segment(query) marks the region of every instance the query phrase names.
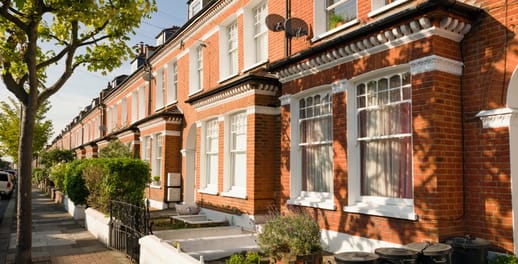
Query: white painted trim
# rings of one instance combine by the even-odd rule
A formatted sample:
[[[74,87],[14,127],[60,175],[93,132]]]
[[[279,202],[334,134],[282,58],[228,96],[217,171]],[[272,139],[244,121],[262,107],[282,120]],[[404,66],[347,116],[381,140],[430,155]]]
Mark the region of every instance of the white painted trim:
[[[313,199],[306,197],[305,197],[300,196],[293,199],[289,199],[287,202],[288,205],[294,205],[310,207],[329,210],[336,210],[337,206],[335,205],[333,200],[332,198],[328,199]]]
[[[359,236],[356,236],[344,233],[332,231],[331,230],[321,229],[321,241],[323,245],[323,249],[330,252],[335,253],[350,251],[374,252],[375,249],[383,247],[395,247],[399,248],[404,246],[403,245],[387,242],[380,240],[371,239]]]
[[[248,84],[243,84],[245,85],[238,86],[200,101],[193,104],[196,111],[201,111],[209,109],[215,107],[219,107],[223,104],[232,102],[243,98],[252,95],[258,95],[256,94],[275,96],[276,92],[278,88],[273,85],[259,85],[259,86]]]
[[[339,80],[341,81],[337,81],[332,84],[332,94],[335,94],[342,93],[346,92],[347,88],[347,80]]]
[[[510,154],[509,158],[511,182],[512,200],[513,235],[514,253],[516,256],[518,253],[518,191],[518,162],[510,162],[514,160],[518,160],[518,117],[515,115],[511,117],[509,125],[509,148]],[[511,77],[507,90],[507,98],[506,105],[508,109],[518,109],[518,67],[516,67]]]
[[[164,209],[168,208],[168,205],[165,203],[161,201],[151,200],[153,199],[148,199],[149,203],[149,206],[155,208],[160,209]]]
[[[440,71],[448,73],[459,76],[462,75],[463,69],[464,64],[462,62],[435,55],[420,58],[409,62],[410,66],[410,71],[412,75],[433,71]]]
[[[291,103],[292,95],[290,94],[286,94],[279,97],[279,98],[281,105],[282,106],[289,105]]]
[[[384,51],[435,35],[444,37],[458,42],[462,40],[465,34],[470,31],[471,25],[447,16],[442,18],[440,25],[437,27],[432,25],[431,21],[426,17],[422,17],[405,24],[392,28],[373,36],[350,43],[348,45],[338,47],[323,53],[306,61],[301,62],[282,69],[277,72],[280,82],[284,83],[314,74],[357,59]]]
[[[480,111],[476,116],[482,120],[483,128],[490,128],[509,127],[513,118],[518,118],[518,109],[504,108],[497,108],[499,109],[484,110]]]
[[[280,115],[280,108],[276,107],[271,107],[261,106],[253,105],[255,106],[251,106],[246,109],[246,113],[247,115],[254,114],[273,115]]]
[[[166,122],[165,120],[161,119],[154,119],[156,120],[151,120],[138,126],[138,129],[141,131],[153,128],[160,125],[164,125]]]
[[[409,1],[410,0],[397,0],[380,8],[375,9],[367,14],[369,15],[367,16],[372,17],[385,12],[398,6]]]
[[[168,136],[179,136],[177,137],[181,136],[181,131],[176,131],[166,130],[164,133],[163,131],[163,135]]]
[[[243,73],[245,73],[258,67],[267,63],[269,61],[267,60],[263,61],[262,61],[249,66],[248,66],[241,71]]]

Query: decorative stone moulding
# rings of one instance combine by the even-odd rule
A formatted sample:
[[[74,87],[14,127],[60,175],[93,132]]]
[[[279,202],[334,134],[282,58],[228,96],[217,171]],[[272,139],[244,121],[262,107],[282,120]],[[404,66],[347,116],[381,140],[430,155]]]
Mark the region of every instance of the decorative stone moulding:
[[[410,66],[411,74],[413,75],[426,72],[433,71],[440,71],[449,73],[460,76],[462,73],[463,63],[461,62],[435,55],[425,57],[409,62]]]
[[[370,55],[434,35],[440,36],[459,42],[463,39],[464,35],[470,31],[471,25],[452,17],[446,16],[440,20],[439,26],[434,26],[428,17],[421,17],[405,24],[399,25],[381,32],[375,35],[371,35],[343,46],[337,47],[305,61],[292,65],[280,70],[276,73],[282,83],[310,75],[315,73],[364,56]]]
[[[500,109],[482,110],[475,116],[481,119],[484,128],[492,128],[509,127],[512,120],[518,118],[518,109],[506,108],[498,108]]]
[[[268,95],[272,95],[273,96],[277,94],[279,88],[275,85],[271,84],[255,83],[246,83],[239,86],[234,87],[225,91],[216,94],[200,100],[194,103],[193,105],[196,111],[205,110],[209,108],[221,105],[221,103],[231,101],[239,98],[239,96],[248,94],[249,93],[256,93]]]

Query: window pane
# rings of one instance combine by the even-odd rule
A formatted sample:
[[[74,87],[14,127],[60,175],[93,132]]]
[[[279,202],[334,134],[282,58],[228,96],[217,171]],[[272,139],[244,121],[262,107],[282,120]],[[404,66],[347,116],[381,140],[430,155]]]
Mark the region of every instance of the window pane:
[[[332,29],[348,22],[356,18],[357,10],[356,12],[357,7],[356,0],[328,0],[326,5],[327,21],[327,31]]]
[[[373,92],[378,97],[377,105],[370,105],[374,101],[369,100],[369,106],[377,107],[358,109],[358,133],[360,148],[361,195],[401,198],[412,198],[412,173],[411,166],[412,162],[411,133],[411,101],[401,101],[401,95],[406,88],[410,94],[410,76],[405,73],[391,76],[390,79],[384,78],[379,79],[377,87],[373,85],[374,80],[367,83],[369,97],[374,97]],[[390,100],[386,100],[386,91],[390,91]],[[360,85],[357,85],[357,92],[359,89]]]
[[[302,191],[313,192],[330,192],[332,187],[332,122],[331,103],[330,94],[328,92],[321,94],[312,95],[300,100],[300,106],[305,106],[305,115],[299,116],[300,141],[302,172]]]

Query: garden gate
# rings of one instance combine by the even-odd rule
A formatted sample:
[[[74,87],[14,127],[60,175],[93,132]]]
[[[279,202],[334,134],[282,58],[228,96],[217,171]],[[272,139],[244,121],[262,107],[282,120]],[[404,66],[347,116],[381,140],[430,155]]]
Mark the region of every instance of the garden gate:
[[[109,242],[109,247],[116,250],[123,252],[135,262],[138,263],[139,261],[140,250],[139,239],[145,235],[152,234],[149,223],[149,201],[146,200],[146,204],[132,204],[120,201],[110,201],[110,218],[109,227],[110,231]]]

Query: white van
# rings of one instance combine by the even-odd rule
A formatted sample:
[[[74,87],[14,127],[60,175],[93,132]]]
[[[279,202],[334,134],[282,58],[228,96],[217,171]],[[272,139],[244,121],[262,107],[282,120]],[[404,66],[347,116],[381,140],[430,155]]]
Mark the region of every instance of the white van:
[[[12,194],[14,186],[14,184],[13,179],[9,173],[2,171],[0,171],[0,198],[4,199],[3,198],[5,197],[10,198]]]

